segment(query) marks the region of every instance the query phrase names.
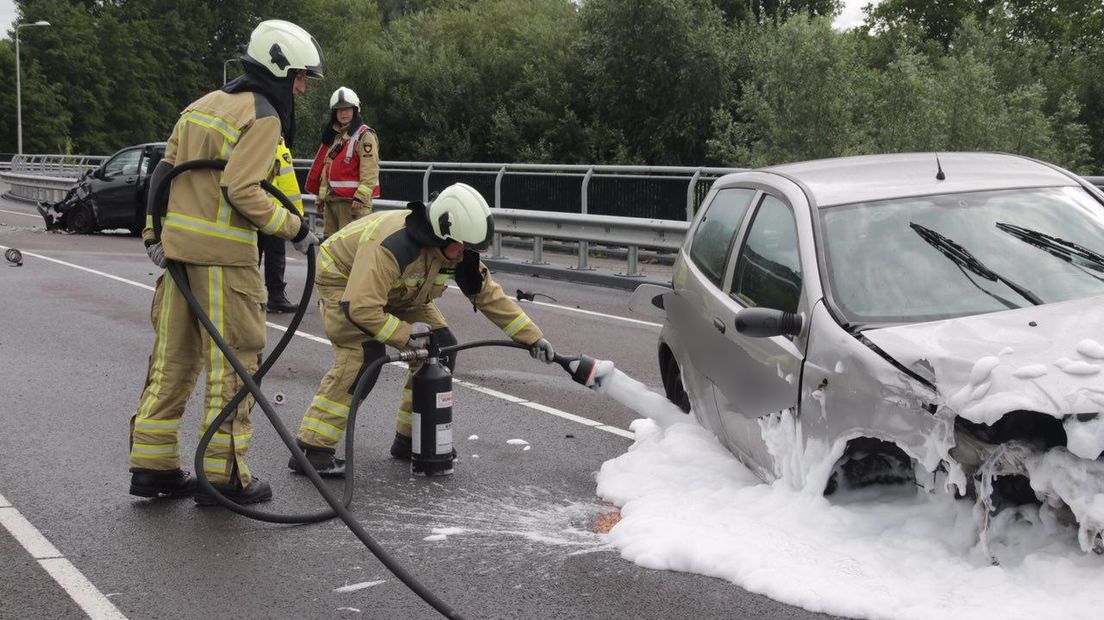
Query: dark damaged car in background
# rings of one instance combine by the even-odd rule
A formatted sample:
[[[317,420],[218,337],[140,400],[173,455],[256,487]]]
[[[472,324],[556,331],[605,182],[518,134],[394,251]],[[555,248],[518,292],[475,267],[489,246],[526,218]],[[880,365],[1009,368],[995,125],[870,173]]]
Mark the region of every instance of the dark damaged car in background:
[[[98,167],[84,173],[62,199],[56,203],[40,202],[37,207],[45,222],[48,230],[66,230],[73,233],[86,234],[104,230],[125,229],[134,235],[140,234],[145,224],[145,207],[150,175],[165,153],[165,143],[150,143],[125,148],[114,154]]]
[[[1054,165],[1008,154],[931,153],[852,157],[791,164],[728,175],[716,181],[697,214],[675,263],[672,287],[641,286],[630,303],[634,311],[665,317],[657,353],[667,397],[694,416],[764,481],[786,479],[795,487],[831,494],[841,487],[900,481],[974,500],[983,548],[991,520],[1004,509],[1032,504],[1077,532],[1082,550],[1104,552],[1104,460],[1104,194],[1085,180]]]

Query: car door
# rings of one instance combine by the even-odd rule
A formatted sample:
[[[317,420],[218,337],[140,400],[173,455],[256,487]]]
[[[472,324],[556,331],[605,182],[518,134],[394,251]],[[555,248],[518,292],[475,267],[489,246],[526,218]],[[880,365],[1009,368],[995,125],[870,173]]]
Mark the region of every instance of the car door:
[[[698,418],[724,442],[726,438],[718,415],[712,384],[726,374],[724,340],[717,338],[717,329],[713,322],[717,298],[725,296],[722,287],[734,243],[757,190],[745,188],[721,188],[713,191],[704,204],[701,215],[692,232],[690,244],[682,253],[674,279],[674,293],[663,298],[668,322],[680,345],[673,347],[682,372],[683,382]]]
[[[97,176],[91,181],[91,188],[97,211],[97,220],[101,228],[132,227],[134,218],[134,204],[140,176],[140,165],[142,157],[142,147],[134,147],[118,152],[97,171]]]
[[[728,343],[725,376],[714,382],[714,390],[720,419],[727,435],[745,457],[750,457],[766,474],[773,471],[772,460],[762,436],[760,418],[797,406],[800,393],[800,375],[805,349],[788,336],[757,338],[741,335],[734,327],[736,314],[746,307],[765,307],[797,313],[802,312],[802,273],[799,238],[793,209],[781,199],[768,193],[761,193],[733,255],[731,273],[724,294],[717,297],[713,319],[724,341]]]

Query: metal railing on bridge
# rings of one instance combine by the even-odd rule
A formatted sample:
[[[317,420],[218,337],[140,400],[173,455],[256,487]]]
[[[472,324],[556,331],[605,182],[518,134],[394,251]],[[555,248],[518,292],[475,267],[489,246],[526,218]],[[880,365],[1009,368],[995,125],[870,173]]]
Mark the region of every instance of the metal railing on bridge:
[[[416,200],[429,201],[435,193],[456,182],[464,182],[478,189],[498,211],[492,257],[503,258],[503,239],[517,239],[531,247],[533,264],[545,264],[545,242],[552,240],[571,247],[577,270],[589,270],[593,247],[625,249],[626,266],[623,276],[638,277],[640,249],[671,253],[678,250],[696,210],[713,180],[738,169],[661,166],[610,166],[420,162],[381,162],[381,198],[375,202],[380,208],[397,208]],[[60,200],[81,174],[102,164],[107,156],[35,155],[16,155],[3,179],[12,184],[11,196],[28,200]],[[302,183],[312,161],[301,159],[293,161]],[[314,226],[318,217],[312,195],[304,200]]]

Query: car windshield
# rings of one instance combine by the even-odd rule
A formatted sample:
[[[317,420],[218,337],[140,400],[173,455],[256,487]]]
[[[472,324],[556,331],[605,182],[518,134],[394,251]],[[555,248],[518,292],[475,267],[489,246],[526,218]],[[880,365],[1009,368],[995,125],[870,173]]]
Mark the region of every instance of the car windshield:
[[[920,322],[1018,308],[1104,294],[1104,207],[1080,187],[1005,190],[919,197],[820,208],[821,234],[826,259],[824,267],[834,303],[849,324]]]

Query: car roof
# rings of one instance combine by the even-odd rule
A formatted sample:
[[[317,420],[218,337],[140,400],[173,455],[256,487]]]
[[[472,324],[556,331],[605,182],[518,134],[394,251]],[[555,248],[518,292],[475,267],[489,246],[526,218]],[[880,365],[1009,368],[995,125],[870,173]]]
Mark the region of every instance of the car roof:
[[[858,156],[818,160],[768,167],[759,171],[782,175],[798,183],[818,207],[915,196],[1034,187],[1078,186],[1074,178],[1060,170],[1038,161],[1009,154],[944,152],[940,153],[912,153]],[[937,180],[937,158],[946,178]]]

